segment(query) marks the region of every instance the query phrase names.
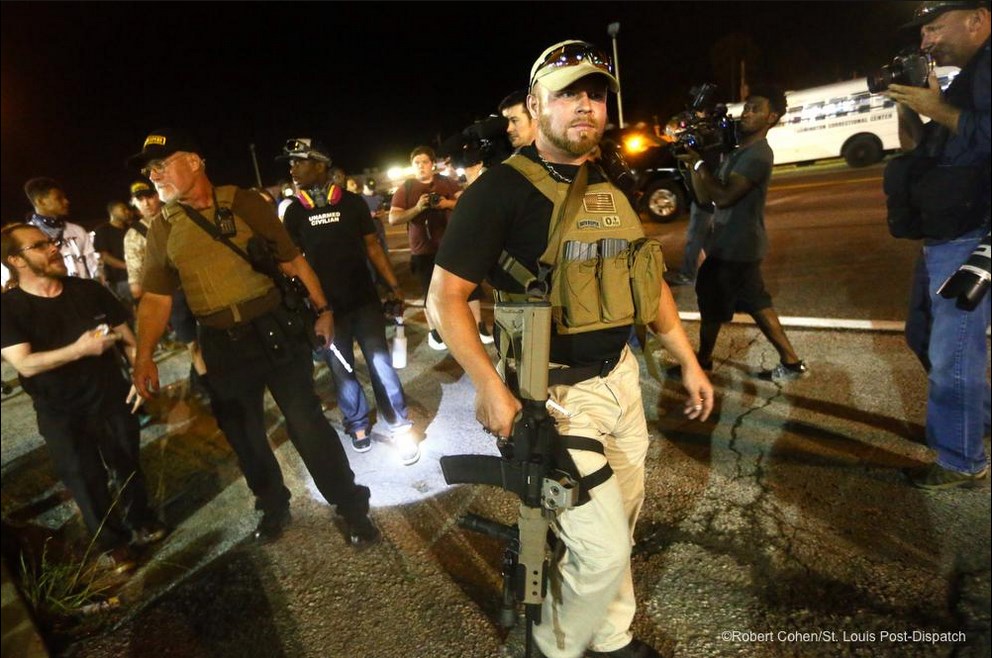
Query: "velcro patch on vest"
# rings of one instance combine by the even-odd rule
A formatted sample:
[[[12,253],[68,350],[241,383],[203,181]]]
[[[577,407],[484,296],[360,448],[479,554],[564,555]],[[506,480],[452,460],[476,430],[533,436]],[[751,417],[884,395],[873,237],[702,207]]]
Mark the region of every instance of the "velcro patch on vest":
[[[616,213],[617,211],[613,193],[608,191],[594,192],[586,193],[583,198],[583,205],[586,212],[593,213]]]

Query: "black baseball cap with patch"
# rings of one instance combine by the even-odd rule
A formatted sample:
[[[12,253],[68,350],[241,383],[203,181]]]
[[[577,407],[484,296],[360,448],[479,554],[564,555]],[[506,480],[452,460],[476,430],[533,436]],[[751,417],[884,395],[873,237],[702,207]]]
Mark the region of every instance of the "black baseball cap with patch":
[[[163,128],[151,132],[145,139],[140,152],[128,158],[127,165],[132,168],[139,169],[147,165],[150,161],[164,159],[176,152],[200,153],[199,146],[191,136],[179,130],[168,128]]]
[[[982,8],[989,8],[990,4],[989,0],[928,0],[921,3],[915,10],[913,19],[902,26],[902,28],[916,28],[927,24],[946,12],[956,10],[972,10]]]
[[[157,194],[156,190],[148,183],[142,180],[131,183],[130,190],[131,197],[136,198],[147,196],[152,196]]]

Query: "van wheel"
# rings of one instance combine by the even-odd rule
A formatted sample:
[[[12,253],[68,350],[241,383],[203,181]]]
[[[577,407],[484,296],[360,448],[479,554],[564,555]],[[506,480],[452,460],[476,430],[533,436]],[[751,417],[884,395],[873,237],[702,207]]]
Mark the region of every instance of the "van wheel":
[[[883,154],[881,145],[876,137],[869,135],[856,135],[849,140],[843,148],[842,155],[849,166],[853,168],[865,167],[880,161]]]
[[[642,197],[642,209],[653,221],[662,222],[669,222],[679,217],[684,212],[686,204],[684,192],[676,181],[660,180],[649,184]]]

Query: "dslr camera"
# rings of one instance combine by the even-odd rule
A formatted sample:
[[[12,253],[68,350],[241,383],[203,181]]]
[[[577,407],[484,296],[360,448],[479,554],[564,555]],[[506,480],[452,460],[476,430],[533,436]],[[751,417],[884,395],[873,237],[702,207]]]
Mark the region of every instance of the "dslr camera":
[[[715,84],[706,83],[690,88],[690,100],[685,111],[678,117],[679,123],[674,150],[675,155],[685,154],[689,148],[701,154],[712,151],[723,152],[730,152],[738,144],[736,125],[732,118],[728,116],[726,105],[713,103],[713,98],[717,88]]]
[[[917,50],[899,54],[888,64],[867,72],[867,83],[869,91],[874,94],[885,91],[892,84],[896,84],[919,87],[926,87],[928,77],[934,66],[934,61],[930,55]]]
[[[428,192],[428,209],[436,209],[440,205],[442,198],[440,194],[433,192]]]

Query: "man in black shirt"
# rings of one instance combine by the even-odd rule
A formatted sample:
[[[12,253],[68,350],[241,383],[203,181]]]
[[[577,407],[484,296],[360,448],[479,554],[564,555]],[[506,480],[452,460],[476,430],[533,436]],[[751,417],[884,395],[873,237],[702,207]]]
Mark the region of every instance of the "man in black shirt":
[[[385,335],[385,323],[377,292],[366,266],[366,259],[373,264],[391,291],[390,297],[402,300],[403,294],[387,257],[379,244],[368,207],[359,195],[345,190],[332,180],[327,169],[331,160],[323,147],[309,138],[288,140],[280,159],[288,161],[290,172],[299,192],[285,212],[284,225],[295,243],[301,248],[316,274],[334,311],[335,329],[333,348],[321,351],[334,377],[346,432],[351,436],[354,449],[360,453],[371,449],[369,406],[363,389],[354,372],[354,340],[358,342],[367,364],[379,412],[390,427],[392,438],[405,465],[414,464],[420,457],[419,445],[413,435],[402,386],[393,367]]]
[[[124,238],[132,222],[131,210],[125,202],[116,200],[109,203],[107,207],[109,218],[108,223],[98,228],[95,233],[94,248],[100,255],[103,265],[103,272],[106,285],[125,306],[130,311],[134,304],[129,285],[124,250]]]
[[[544,190],[550,186],[563,199],[580,172],[588,172],[588,195],[575,205],[567,203],[557,225],[565,232],[588,226],[586,241],[609,237],[615,225],[627,226],[630,235],[643,235],[637,216],[620,190],[606,181],[599,169],[586,165],[598,145],[605,127],[607,90],[619,90],[608,59],[591,44],[571,40],[548,48],[532,66],[528,109],[538,122],[535,144],[521,148],[508,162],[494,167],[465,191],[454,213],[437,256],[427,307],[456,360],[463,366],[476,388],[476,418],[492,434],[508,438],[522,405],[504,383],[482,345],[468,305],[469,295],[485,277],[501,295],[521,292],[518,281],[498,266],[504,251],[533,274],[549,242],[549,226],[555,205]],[[562,437],[581,437],[601,444],[605,455],[590,448],[567,450],[582,477],[609,469],[614,473],[589,491],[590,501],[555,514],[552,526],[565,548],[564,556],[555,566],[560,572],[555,593],[544,598],[541,624],[534,626],[534,638],[541,652],[550,658],[658,656],[657,652],[631,636],[629,629],[636,606],[630,569],[630,552],[636,520],[644,499],[644,471],[648,442],[637,360],[626,346],[632,319],[596,323],[592,329],[565,327],[561,321],[552,329],[550,361],[565,367],[550,370],[548,393],[557,430]],[[683,367],[683,383],[690,397],[684,411],[689,418],[705,420],[713,406],[713,390],[697,362],[680,323],[670,291],[659,278],[660,295],[652,325],[666,348]],[[623,299],[606,299],[607,303],[630,301],[628,284]]]
[[[149,507],[139,456],[139,430],[137,418],[129,413],[125,401],[129,387],[121,369],[114,343],[123,341],[129,360],[134,357],[135,337],[126,324],[127,314],[122,305],[98,282],[69,276],[56,242],[34,226],[15,224],[2,229],[2,262],[18,275],[19,287],[2,295],[2,356],[17,369],[23,388],[31,397],[36,411],[39,430],[50,450],[56,471],[78,504],[85,524],[104,548],[111,551],[116,567],[122,571],[135,566],[126,545],[144,545],[161,539],[167,532]],[[120,518],[112,512],[115,494],[107,482],[119,491]]]

